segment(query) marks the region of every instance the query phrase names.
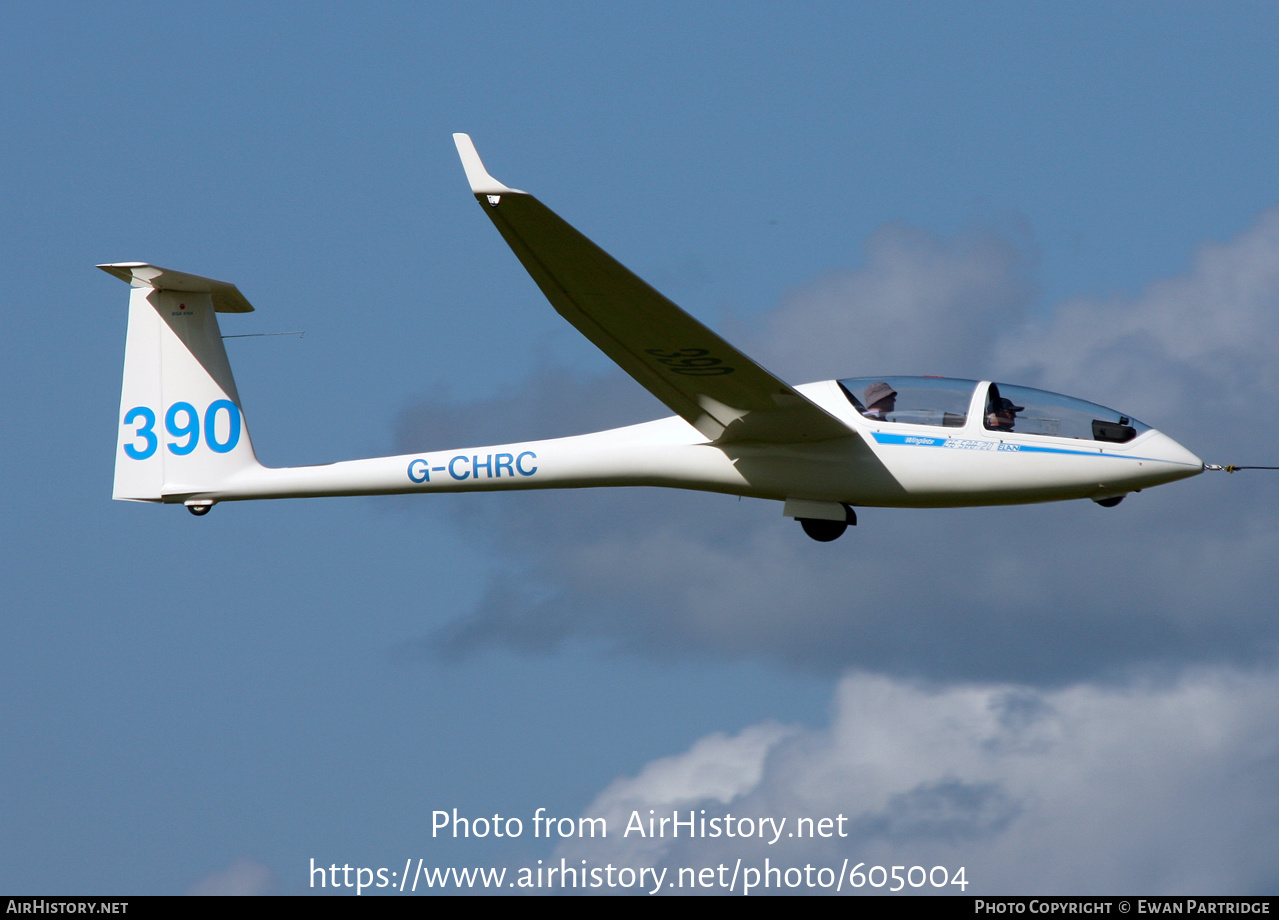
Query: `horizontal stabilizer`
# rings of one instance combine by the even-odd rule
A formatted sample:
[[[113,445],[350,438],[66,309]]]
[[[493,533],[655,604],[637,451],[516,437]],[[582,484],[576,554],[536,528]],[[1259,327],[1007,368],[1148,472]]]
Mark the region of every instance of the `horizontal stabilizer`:
[[[104,263],[96,266],[136,288],[147,287],[160,291],[171,291],[187,293],[210,293],[215,311],[226,313],[247,313],[255,310],[234,284],[187,273],[166,269],[140,262]]]

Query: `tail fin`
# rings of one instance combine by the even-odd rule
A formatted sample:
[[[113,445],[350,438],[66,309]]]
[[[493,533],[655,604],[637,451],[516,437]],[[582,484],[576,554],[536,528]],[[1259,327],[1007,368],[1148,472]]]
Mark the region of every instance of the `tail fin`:
[[[187,502],[191,510],[207,509],[212,503],[199,500],[200,493],[213,490],[244,468],[258,466],[217,321],[216,312],[251,312],[253,308],[233,284],[138,263],[116,263],[97,266],[132,285],[131,291],[113,497],[118,500]]]

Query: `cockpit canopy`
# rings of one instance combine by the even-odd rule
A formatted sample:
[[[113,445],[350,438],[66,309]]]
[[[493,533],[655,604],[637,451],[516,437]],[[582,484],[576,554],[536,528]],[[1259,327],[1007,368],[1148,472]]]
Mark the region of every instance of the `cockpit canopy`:
[[[991,382],[985,388],[982,424],[985,430],[1119,443],[1130,441],[1150,427],[1130,417],[1092,403],[1044,390]],[[838,383],[859,413],[870,419],[892,423],[962,429],[967,425],[977,381],[951,378],[895,376],[840,379]]]

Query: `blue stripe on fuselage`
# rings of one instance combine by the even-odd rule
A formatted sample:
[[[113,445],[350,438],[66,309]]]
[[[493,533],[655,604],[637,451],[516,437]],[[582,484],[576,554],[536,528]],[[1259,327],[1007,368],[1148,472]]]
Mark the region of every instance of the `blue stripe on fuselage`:
[[[893,434],[874,432],[873,437],[878,444],[924,447],[938,447],[953,449],[1006,452],[1059,454],[1159,462],[1173,462],[1157,458],[1133,456],[1121,453],[1106,453],[1102,448],[1095,451],[1051,447],[982,439],[905,434]]]

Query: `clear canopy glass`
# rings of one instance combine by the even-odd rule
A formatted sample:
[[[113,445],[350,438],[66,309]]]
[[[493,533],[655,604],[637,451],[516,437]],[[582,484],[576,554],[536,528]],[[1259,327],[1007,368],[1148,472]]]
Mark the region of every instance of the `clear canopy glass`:
[[[1118,443],[1129,441],[1150,427],[1130,417],[1099,405],[1052,392],[1000,383],[991,383],[985,395],[982,423],[987,430]],[[870,419],[893,423],[953,428],[965,426],[977,381],[937,377],[895,376],[840,379],[838,383],[860,414]]]
[[[992,430],[1121,443],[1132,439],[1150,428],[1139,421],[1110,409],[1078,399],[1042,390],[1005,384],[991,383],[987,394],[984,424],[987,429]]]
[[[882,421],[943,427],[961,427],[965,424],[976,381],[950,378],[894,376],[896,377],[842,379],[837,381],[859,412],[868,418]]]

